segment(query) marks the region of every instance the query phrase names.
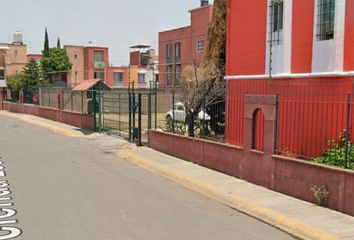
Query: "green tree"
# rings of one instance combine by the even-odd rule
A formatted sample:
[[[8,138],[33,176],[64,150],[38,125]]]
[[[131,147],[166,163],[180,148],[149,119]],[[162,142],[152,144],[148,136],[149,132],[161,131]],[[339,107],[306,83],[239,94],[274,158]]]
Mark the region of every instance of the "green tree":
[[[59,48],[51,48],[50,47],[48,56],[43,56],[40,62],[41,64],[42,69],[44,73],[47,78],[51,78],[53,76],[60,75],[60,73],[65,72],[71,70],[72,65],[70,62],[66,52],[65,49]]]
[[[22,71],[21,73],[16,74],[8,76],[7,75],[6,81],[9,89],[13,90],[14,91],[18,91],[22,89],[25,85],[25,75]]]
[[[57,41],[57,48],[61,48],[60,38],[58,38]]]
[[[43,72],[41,68],[40,64],[36,63],[38,62],[32,58],[30,59],[29,59],[25,67],[23,72],[24,74],[24,81],[25,79],[24,86],[25,88],[32,87],[40,86],[46,84],[47,82],[44,77]]]
[[[42,52],[43,56],[44,57],[48,57],[49,55],[49,39],[48,35],[47,28],[45,28],[45,33],[44,48]]]
[[[184,103],[186,110],[186,121],[188,128],[188,135],[194,137],[195,125],[197,121],[198,114],[202,109],[206,110],[215,108],[215,106],[223,102],[225,97],[224,82],[225,65],[226,33],[227,0],[215,0],[214,3],[213,17],[208,27],[208,46],[205,53],[203,61],[200,67],[195,65],[184,69],[182,73],[182,89],[184,97]],[[223,128],[216,127],[224,122],[224,109],[218,109],[219,113],[215,114],[211,114],[211,126],[216,134],[223,132]],[[205,133],[209,129],[205,129],[201,132]]]

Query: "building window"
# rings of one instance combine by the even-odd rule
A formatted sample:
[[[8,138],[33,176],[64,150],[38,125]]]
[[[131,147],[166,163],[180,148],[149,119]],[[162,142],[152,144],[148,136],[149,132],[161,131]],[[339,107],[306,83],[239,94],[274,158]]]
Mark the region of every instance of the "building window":
[[[277,45],[280,45],[281,41],[281,33],[283,29],[283,22],[284,16],[283,18],[284,10],[284,4],[282,0],[274,0],[270,2],[269,10],[270,14],[269,20],[270,18],[270,24],[269,22],[270,28],[270,39],[268,39]]]
[[[321,41],[333,39],[334,37],[335,12],[335,0],[318,0],[317,11],[317,40]]]
[[[179,63],[180,62],[181,50],[181,43],[179,42],[177,43],[175,43],[175,62]]]
[[[94,51],[94,62],[102,62],[100,63],[104,62],[104,56],[103,51]]]
[[[3,69],[0,69],[0,80],[6,79],[5,78],[5,73]]]
[[[168,86],[172,86],[172,66],[167,66],[166,77],[166,85]]]
[[[94,72],[94,77],[95,79],[99,79],[103,81],[105,81],[104,76],[104,72],[100,71],[96,71],[98,72]]]
[[[178,86],[180,85],[181,69],[181,65],[176,65],[175,70],[175,85]]]
[[[167,44],[166,47],[166,61],[167,63],[171,63],[172,61],[172,46],[171,44]]]
[[[14,50],[14,56],[17,57],[18,55],[18,50]]]
[[[74,58],[77,59],[77,54],[76,55],[75,53]]]
[[[145,81],[146,74],[142,73],[139,73],[138,76],[138,83],[141,84],[146,84],[146,79]]]
[[[198,40],[196,44],[196,49],[197,53],[199,53],[204,52],[205,48],[205,41],[203,40]]]
[[[114,72],[114,85],[117,86],[123,86],[123,72]]]

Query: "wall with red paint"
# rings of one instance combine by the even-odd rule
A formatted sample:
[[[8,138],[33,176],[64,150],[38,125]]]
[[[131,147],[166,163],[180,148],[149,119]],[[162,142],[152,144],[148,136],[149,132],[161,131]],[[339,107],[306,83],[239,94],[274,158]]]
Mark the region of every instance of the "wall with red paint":
[[[248,148],[242,149],[219,143],[161,132],[155,131],[149,131],[149,147],[176,157],[181,158],[217,171],[225,173],[288,195],[314,203],[318,203],[310,189],[313,185],[320,186],[327,185],[330,192],[328,200],[328,207],[335,210],[354,216],[354,207],[352,203],[354,200],[354,172],[342,169],[311,163],[304,161],[280,157],[274,157],[268,153],[262,153],[254,152]],[[265,131],[271,132],[272,126],[269,125],[270,129]],[[218,153],[223,152],[222,156]]]
[[[107,77],[106,84],[111,87],[114,87],[114,73],[117,72],[122,72],[123,74],[123,86],[121,87],[128,87],[129,83],[128,84],[129,67],[125,67],[126,66],[122,67],[109,67],[107,71]]]
[[[292,73],[312,73],[312,60],[314,25],[314,17],[315,5],[314,0],[295,0],[293,3],[293,14],[292,37]]]
[[[346,127],[348,96],[350,94],[354,95],[354,87],[353,78],[349,77],[335,78],[310,78],[288,79],[273,79],[271,82],[266,79],[238,80],[228,80],[227,87],[226,141],[230,144],[240,146],[244,146],[244,133],[245,129],[252,129],[244,127],[244,100],[245,94],[257,94],[262,95],[266,94],[279,95],[279,115],[278,146],[285,152],[289,152],[301,156],[319,156],[328,146],[328,140],[337,140]],[[354,100],[352,96],[350,116],[351,126],[354,126]],[[354,128],[352,127],[350,131],[350,136],[354,136]]]
[[[201,63],[204,55],[204,53],[196,53],[196,42],[199,40],[204,40],[207,45],[207,32],[208,24],[212,18],[213,6],[209,4],[209,6],[193,9],[190,11],[191,15],[191,25],[189,26],[162,32],[159,33],[159,87],[167,87],[166,78],[167,67],[166,54],[166,44],[172,44],[172,79],[174,79],[174,57],[175,59],[174,47],[175,43],[180,42],[181,44],[181,57],[180,61],[182,70],[188,65],[192,65],[195,60],[198,66]]]
[[[344,71],[354,71],[354,10],[353,12],[354,6],[354,0],[347,0],[346,3],[346,18],[345,25],[346,23],[345,30],[345,35],[344,54]]]
[[[84,67],[85,71],[84,78],[87,79],[94,79],[94,72],[97,71],[104,71],[106,80],[107,82],[107,74],[109,65],[108,56],[109,58],[108,48],[102,47],[85,47],[84,50]],[[96,51],[101,51],[103,52],[105,67],[104,69],[95,69],[94,66],[94,52]]]
[[[93,122],[94,116],[90,114],[84,114],[72,112],[65,111],[58,109],[49,108],[41,107],[34,105],[20,103],[16,103],[3,101],[3,110],[8,110],[6,111],[12,112],[28,114],[37,116],[55,121],[64,123],[83,129],[90,130],[94,130]]]
[[[227,35],[227,75],[259,75],[265,73],[266,46],[267,22],[267,1],[263,0],[243,0],[235,1],[229,0],[229,7]]]

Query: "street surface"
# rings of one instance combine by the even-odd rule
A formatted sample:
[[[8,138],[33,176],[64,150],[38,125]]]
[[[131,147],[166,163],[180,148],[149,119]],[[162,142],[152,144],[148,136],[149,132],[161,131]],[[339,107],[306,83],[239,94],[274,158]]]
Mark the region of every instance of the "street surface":
[[[112,141],[110,137],[98,137],[94,139],[86,139],[66,137],[27,123],[0,115],[0,152],[4,176],[0,176],[0,204],[2,211],[0,221],[10,221],[3,224],[0,239],[11,239],[6,237],[16,233],[21,235],[13,239],[38,240],[180,240],[233,240],[278,239],[285,240],[294,238],[287,234],[262,222],[240,213],[226,206],[183,187],[176,183],[117,158],[112,152],[121,148],[130,147],[127,143],[121,140]]]

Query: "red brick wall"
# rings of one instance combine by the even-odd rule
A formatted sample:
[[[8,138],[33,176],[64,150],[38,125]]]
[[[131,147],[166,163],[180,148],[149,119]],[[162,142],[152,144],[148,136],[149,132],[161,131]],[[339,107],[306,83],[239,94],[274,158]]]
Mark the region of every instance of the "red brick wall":
[[[316,203],[316,199],[310,189],[314,185],[320,186],[327,185],[330,191],[328,207],[354,216],[354,176],[354,172],[312,163],[304,161],[273,156],[269,154],[238,148],[225,144],[218,143],[171,134],[157,131],[149,131],[149,147],[167,154],[190,161],[195,163],[245,180],[294,197],[311,202]]]
[[[59,109],[55,109],[40,107],[33,105],[24,104],[18,103],[14,103],[3,101],[3,109],[12,112],[28,114],[37,116],[55,121],[64,123],[83,129],[90,130],[94,130],[93,121],[94,115],[76,113],[74,112],[63,111]]]

